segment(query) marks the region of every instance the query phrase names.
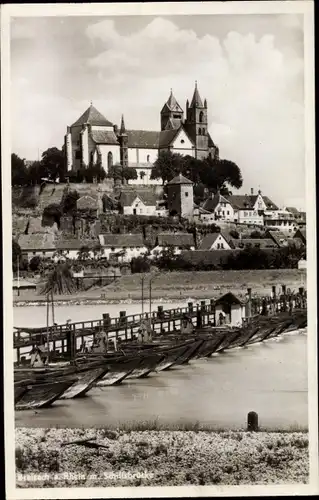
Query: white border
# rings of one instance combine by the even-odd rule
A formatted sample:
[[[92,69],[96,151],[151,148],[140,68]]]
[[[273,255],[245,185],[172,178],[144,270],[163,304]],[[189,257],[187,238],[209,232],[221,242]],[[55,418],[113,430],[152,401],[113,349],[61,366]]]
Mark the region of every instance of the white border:
[[[6,472],[7,497],[11,500],[18,499],[27,499],[102,498],[113,498],[225,496],[255,496],[311,495],[319,492],[318,458],[317,351],[316,321],[317,315],[316,258],[315,143],[314,106],[314,28],[313,1],[279,1],[188,3],[137,3],[89,4],[3,5],[1,9],[1,45],[2,67],[1,77],[2,117],[2,170],[3,222],[3,267],[4,283],[3,287],[4,309],[5,396],[4,401],[5,418],[6,454],[5,466]],[[12,341],[13,322],[12,317],[11,256],[12,223],[11,210],[11,190],[5,187],[11,185],[10,157],[11,153],[10,94],[10,17],[68,16],[143,15],[198,15],[221,14],[277,14],[304,14],[305,78],[305,139],[307,206],[307,283],[309,316],[308,323],[309,436],[310,468],[310,482],[306,485],[240,486],[140,487],[21,489],[15,489],[14,452],[14,408],[12,362],[13,364]]]

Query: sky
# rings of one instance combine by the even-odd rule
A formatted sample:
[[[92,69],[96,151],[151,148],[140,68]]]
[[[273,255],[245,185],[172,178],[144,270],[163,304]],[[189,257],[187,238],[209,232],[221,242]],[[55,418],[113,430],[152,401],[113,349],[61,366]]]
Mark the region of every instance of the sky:
[[[60,17],[14,18],[11,24],[11,91],[12,151],[28,160],[36,160],[43,151],[52,146],[62,147],[67,126],[72,124],[88,107],[91,102],[111,123],[119,124],[123,112],[127,129],[160,130],[160,110],[168,98],[171,87],[179,104],[185,109],[186,98],[191,100],[196,79],[201,97],[208,102],[208,129],[223,158],[234,161],[242,171],[244,185],[238,193],[250,193],[250,188],[259,189],[280,206],[294,206],[305,210],[305,189],[303,16],[294,14],[270,15],[221,15],[152,17],[148,16],[79,17],[71,16]]]

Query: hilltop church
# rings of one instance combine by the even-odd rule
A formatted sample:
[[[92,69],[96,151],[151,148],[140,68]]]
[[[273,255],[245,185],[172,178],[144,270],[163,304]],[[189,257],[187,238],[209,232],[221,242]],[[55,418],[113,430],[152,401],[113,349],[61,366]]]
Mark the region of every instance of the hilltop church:
[[[190,155],[200,159],[218,156],[218,150],[208,132],[207,105],[206,99],[202,101],[196,83],[192,100],[190,104],[186,100],[186,118],[184,118],[184,112],[171,91],[169,98],[162,108],[160,115],[161,131],[137,130],[127,130],[122,116],[120,129],[104,117],[92,104],[77,121],[67,128],[67,133],[65,137],[65,144],[67,171],[77,171],[82,167],[99,161],[107,173],[110,166],[117,164],[129,167],[133,167],[137,170],[138,178],[129,184],[159,184],[162,180],[150,180],[151,169],[160,151],[167,150],[184,155]]]

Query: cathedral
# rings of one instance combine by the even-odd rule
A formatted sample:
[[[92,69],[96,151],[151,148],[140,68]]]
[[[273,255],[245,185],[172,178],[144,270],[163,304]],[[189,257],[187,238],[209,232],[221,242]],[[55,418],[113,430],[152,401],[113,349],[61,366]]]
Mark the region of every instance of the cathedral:
[[[202,101],[196,83],[191,103],[186,100],[186,115],[174,96],[172,91],[160,114],[160,131],[138,130],[126,130],[124,116],[122,116],[120,129],[104,117],[92,104],[77,121],[67,128],[67,133],[65,137],[65,144],[67,171],[75,171],[92,163],[100,162],[107,173],[112,165],[118,164],[136,169],[138,176],[136,180],[130,181],[130,184],[158,184],[162,181],[150,179],[152,167],[160,152],[164,150],[191,156],[200,159],[218,156],[218,150],[208,132],[207,105],[206,99]]]

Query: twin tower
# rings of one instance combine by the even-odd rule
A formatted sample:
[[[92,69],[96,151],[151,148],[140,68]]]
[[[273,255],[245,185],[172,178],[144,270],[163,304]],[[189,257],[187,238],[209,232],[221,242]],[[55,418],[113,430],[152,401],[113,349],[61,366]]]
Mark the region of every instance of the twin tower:
[[[166,102],[161,111],[161,131],[171,130],[180,128],[182,126],[192,141],[197,152],[197,158],[206,158],[213,145],[210,137],[208,131],[207,104],[206,98],[203,103],[199,93],[196,82],[193,96],[190,105],[188,99],[186,102],[186,120],[184,117],[184,112],[171,91],[168,101]]]

